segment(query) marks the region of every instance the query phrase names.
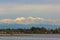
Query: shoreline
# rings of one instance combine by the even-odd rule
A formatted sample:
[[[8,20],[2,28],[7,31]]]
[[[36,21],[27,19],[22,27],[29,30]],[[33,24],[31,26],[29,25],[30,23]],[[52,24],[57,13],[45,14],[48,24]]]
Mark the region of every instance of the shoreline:
[[[0,34],[0,36],[27,36],[38,35],[60,35],[60,34]]]

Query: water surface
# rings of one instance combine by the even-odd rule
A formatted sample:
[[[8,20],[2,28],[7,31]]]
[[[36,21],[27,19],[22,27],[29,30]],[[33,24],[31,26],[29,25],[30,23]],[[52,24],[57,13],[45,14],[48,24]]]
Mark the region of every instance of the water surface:
[[[60,34],[25,34],[23,35],[24,34],[17,36],[0,36],[0,40],[60,40]]]

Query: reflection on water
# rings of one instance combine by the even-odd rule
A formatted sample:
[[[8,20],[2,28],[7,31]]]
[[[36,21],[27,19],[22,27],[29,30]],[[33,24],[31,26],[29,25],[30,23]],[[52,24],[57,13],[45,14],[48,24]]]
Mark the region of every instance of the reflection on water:
[[[36,35],[38,34],[33,34],[30,36],[31,35],[25,36],[27,35],[21,36],[23,35],[19,36],[0,36],[0,40],[60,40],[60,35],[58,34],[59,35],[55,35],[49,34],[51,35],[44,34],[40,35],[42,34],[38,35],[40,34]]]

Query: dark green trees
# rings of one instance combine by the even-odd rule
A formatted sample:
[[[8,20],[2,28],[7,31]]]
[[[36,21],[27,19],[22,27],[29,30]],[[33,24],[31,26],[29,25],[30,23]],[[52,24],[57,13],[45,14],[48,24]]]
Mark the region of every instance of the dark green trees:
[[[60,34],[60,28],[56,29],[47,29],[43,27],[39,28],[40,27],[33,27],[29,29],[20,29],[22,28],[14,29],[8,29],[10,28],[6,29],[0,29],[0,34]]]

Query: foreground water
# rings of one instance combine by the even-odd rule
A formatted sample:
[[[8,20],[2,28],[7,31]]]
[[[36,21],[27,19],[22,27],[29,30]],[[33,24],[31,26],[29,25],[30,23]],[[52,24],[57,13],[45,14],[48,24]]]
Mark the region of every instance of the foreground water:
[[[28,34],[26,35],[25,33],[24,35],[14,36],[0,36],[0,40],[60,40],[60,34]]]

